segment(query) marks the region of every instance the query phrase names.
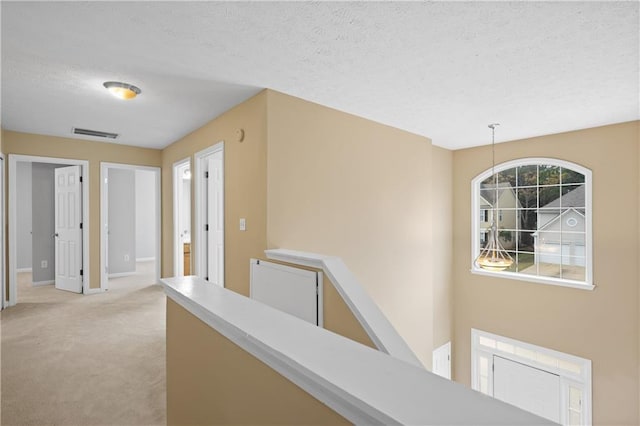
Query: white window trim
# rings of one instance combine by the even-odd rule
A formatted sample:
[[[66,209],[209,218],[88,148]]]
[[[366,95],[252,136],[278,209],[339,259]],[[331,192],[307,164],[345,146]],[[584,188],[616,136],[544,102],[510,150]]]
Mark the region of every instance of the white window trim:
[[[472,389],[480,392],[480,379],[478,363],[479,357],[483,355],[492,359],[495,355],[532,367],[558,375],[561,382],[561,405],[562,409],[561,418],[562,425],[567,423],[566,414],[568,403],[566,396],[570,386],[578,388],[583,392],[582,410],[583,416],[583,425],[592,425],[592,364],[590,360],[550,349],[471,328],[471,379]],[[580,365],[581,374],[573,373],[567,370],[555,367],[522,357],[516,354],[485,346],[480,344],[480,336],[499,342],[543,354],[549,357]],[[493,396],[493,376],[489,375],[487,388],[489,396]]]
[[[491,167],[477,176],[471,181],[471,227],[472,233],[471,256],[471,272],[475,274],[559,286],[587,290],[592,290],[596,287],[593,283],[592,220],[592,171],[575,163],[557,159],[540,157],[530,157],[504,162],[495,166],[495,173],[515,167],[528,165],[539,164],[551,165],[570,169],[582,173],[585,177],[585,208],[586,212],[585,229],[585,259],[586,263],[585,274],[585,281],[578,281],[551,277],[537,276],[511,272],[495,272],[484,270],[476,266],[474,262],[480,250],[480,222],[478,212],[480,198],[479,186],[484,180],[493,175]]]

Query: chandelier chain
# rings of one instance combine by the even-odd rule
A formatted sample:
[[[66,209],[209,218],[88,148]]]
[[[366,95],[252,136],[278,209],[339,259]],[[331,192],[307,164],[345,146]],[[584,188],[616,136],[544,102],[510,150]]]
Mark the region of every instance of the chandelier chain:
[[[495,271],[501,271],[510,267],[514,262],[513,258],[501,245],[499,239],[499,198],[498,177],[495,171],[495,127],[500,124],[494,123],[487,126],[492,129],[492,175],[494,183],[495,198],[494,198],[491,209],[492,215],[486,246],[481,249],[480,253],[474,262],[476,266],[486,270]]]

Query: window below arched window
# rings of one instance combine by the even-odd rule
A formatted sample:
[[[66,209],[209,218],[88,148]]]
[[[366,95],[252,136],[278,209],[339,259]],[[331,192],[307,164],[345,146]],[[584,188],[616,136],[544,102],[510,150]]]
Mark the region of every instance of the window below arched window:
[[[526,158],[496,165],[494,175],[491,168],[477,176],[472,182],[472,272],[524,280],[582,288],[592,288],[591,181],[591,171],[581,166],[564,161],[545,158]],[[498,242],[513,260],[512,264],[504,270],[485,270],[475,261],[492,238],[494,224]]]

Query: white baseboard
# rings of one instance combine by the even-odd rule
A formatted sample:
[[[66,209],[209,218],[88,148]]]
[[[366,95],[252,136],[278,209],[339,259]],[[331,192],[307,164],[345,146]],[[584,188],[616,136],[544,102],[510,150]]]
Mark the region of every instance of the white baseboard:
[[[137,273],[134,271],[130,271],[132,272],[126,272],[118,273],[108,274],[108,278],[116,278],[130,276],[134,275]]]
[[[106,291],[101,288],[89,288],[83,293],[86,295],[88,295],[102,293]]]
[[[53,284],[56,282],[53,280],[46,280],[48,281],[44,281],[32,282],[32,286],[36,287],[39,286],[44,286]]]
[[[142,262],[155,261],[155,257],[148,257],[144,258],[136,258],[136,262]]]
[[[30,267],[28,268],[17,268],[16,271],[18,273],[28,272],[32,272],[32,268]]]

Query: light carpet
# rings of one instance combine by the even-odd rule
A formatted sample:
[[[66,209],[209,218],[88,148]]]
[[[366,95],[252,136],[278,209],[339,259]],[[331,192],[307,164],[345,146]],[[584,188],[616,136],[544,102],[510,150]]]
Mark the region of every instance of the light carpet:
[[[110,279],[107,293],[86,296],[55,290],[53,286],[35,287],[30,286],[30,274],[19,274],[18,305],[4,310],[1,315],[1,421],[4,426],[21,425],[166,425],[165,322],[165,297],[161,286],[153,285],[148,265],[142,267],[135,276]]]

